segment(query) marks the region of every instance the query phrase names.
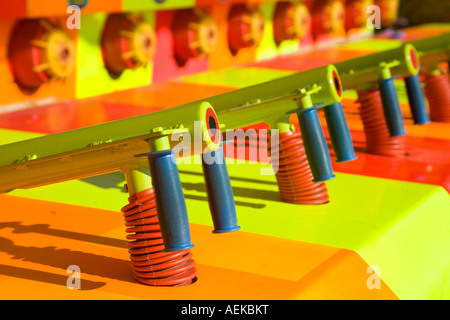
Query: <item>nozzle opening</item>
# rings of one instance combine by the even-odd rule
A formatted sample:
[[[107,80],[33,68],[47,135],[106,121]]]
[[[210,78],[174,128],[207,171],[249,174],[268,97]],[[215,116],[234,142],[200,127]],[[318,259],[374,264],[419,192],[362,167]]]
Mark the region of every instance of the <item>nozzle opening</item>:
[[[415,69],[418,69],[419,65],[418,64],[418,59],[416,51],[413,49],[411,49],[410,52],[411,60],[412,64]]]
[[[335,88],[340,98],[342,95],[342,89],[341,82],[339,76],[336,71],[333,71],[333,79]]]
[[[208,108],[206,112],[206,117],[208,133],[213,143],[215,143],[219,140],[217,140],[220,133],[219,128],[217,117],[213,109],[212,108]]]

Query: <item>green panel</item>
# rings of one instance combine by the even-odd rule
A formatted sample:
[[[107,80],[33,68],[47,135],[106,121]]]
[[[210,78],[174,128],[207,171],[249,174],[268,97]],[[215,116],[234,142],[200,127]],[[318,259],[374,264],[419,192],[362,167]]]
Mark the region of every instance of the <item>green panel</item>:
[[[120,209],[127,204],[128,195],[123,190],[124,182],[124,176],[121,172],[111,173],[111,174],[92,177],[81,180],[74,180],[45,186],[31,189],[21,190],[15,190],[9,194],[37,199],[76,205],[109,210],[120,212]]]
[[[103,64],[100,48],[101,34],[101,30],[108,14],[99,13],[97,14],[89,14],[83,16],[81,28],[79,32],[77,59],[77,72],[76,95],[79,98],[97,95],[114,91],[114,80],[108,74]]]
[[[43,135],[41,134],[28,132],[24,131],[5,129],[0,128],[0,145],[8,144],[10,143],[17,142],[34,138],[41,136]]]
[[[265,21],[265,26],[263,38],[257,49],[256,58],[257,60],[261,60],[273,58],[277,56],[277,47],[273,39],[273,26],[272,19],[275,8],[276,3],[270,2],[265,3],[261,4],[260,9],[264,17]]]
[[[182,82],[186,82],[202,84],[218,85],[234,87],[245,87],[261,83],[279,78],[296,73],[292,71],[247,67],[245,68],[231,68],[215,71],[211,71],[188,76],[182,78]]]
[[[416,206],[410,213],[372,241],[357,251],[364,258],[369,265],[377,265],[380,270],[381,276],[401,299],[450,299],[450,256],[449,252],[450,246],[450,198],[444,188],[436,189],[433,196],[420,203],[415,202]]]
[[[398,48],[402,43],[400,40],[390,39],[368,39],[370,40],[357,41],[357,42],[340,45],[339,49],[348,50],[369,50],[384,51]]]
[[[124,71],[119,79],[113,79],[108,73],[103,62],[100,45],[102,29],[107,17],[106,13],[84,14],[78,40],[76,97],[81,98],[93,96],[147,85],[151,83],[153,67],[151,63],[144,67],[133,70],[129,69]],[[154,12],[148,12],[143,14],[150,24],[154,25]]]
[[[353,90],[349,89],[351,90],[346,90],[344,91],[342,96],[344,97],[342,98],[353,99],[355,100],[358,99],[358,95],[356,90]]]
[[[184,8],[195,7],[195,0],[166,0],[162,3],[158,3],[154,0],[145,0],[147,1],[139,0],[123,0],[123,10],[126,11],[154,10],[160,10],[171,9]]]

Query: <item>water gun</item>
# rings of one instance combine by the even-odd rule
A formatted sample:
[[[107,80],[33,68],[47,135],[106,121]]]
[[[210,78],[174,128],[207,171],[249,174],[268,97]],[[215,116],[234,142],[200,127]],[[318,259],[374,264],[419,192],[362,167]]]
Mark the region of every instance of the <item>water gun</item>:
[[[430,121],[427,113],[425,99],[423,92],[420,86],[419,74],[420,70],[420,57],[415,47],[408,43],[394,49],[375,53],[361,57],[337,63],[335,65],[341,76],[342,82],[344,89],[349,89],[362,90],[370,88],[379,88],[382,99],[384,115],[391,137],[406,135],[404,124],[403,116],[401,112],[396,89],[394,83],[394,77],[401,77],[405,79],[411,111],[416,124],[424,124]]]

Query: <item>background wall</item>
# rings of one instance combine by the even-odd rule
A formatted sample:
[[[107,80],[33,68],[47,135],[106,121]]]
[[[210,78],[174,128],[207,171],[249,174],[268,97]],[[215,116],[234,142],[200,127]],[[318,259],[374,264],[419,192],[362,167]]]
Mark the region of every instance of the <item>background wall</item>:
[[[444,0],[401,0],[399,10],[399,17],[405,17],[408,21],[410,25],[415,25],[430,22],[450,22],[450,1]]]

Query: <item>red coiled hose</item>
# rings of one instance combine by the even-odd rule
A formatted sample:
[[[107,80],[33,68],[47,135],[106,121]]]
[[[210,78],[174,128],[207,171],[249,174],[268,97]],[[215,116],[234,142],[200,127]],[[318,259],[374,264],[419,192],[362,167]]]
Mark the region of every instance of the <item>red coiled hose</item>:
[[[163,252],[164,246],[157,214],[155,197],[152,188],[151,188],[129,197],[129,204],[122,208],[123,214],[126,224],[127,239],[131,241],[128,243],[129,251],[133,269],[134,277],[139,281],[145,284],[155,286],[181,286],[190,284],[194,282],[197,272],[195,266],[195,262],[192,258],[192,254],[187,250],[175,252]]]
[[[430,119],[435,122],[441,122],[450,123],[450,80],[447,73],[443,73],[438,75],[426,75],[424,79],[425,87],[425,94],[427,98],[429,103],[430,113]]]
[[[304,147],[302,138],[300,133],[292,131],[280,134],[278,146],[271,150],[272,164],[275,170],[278,165],[278,171],[276,175],[280,193],[282,200],[289,203],[302,204],[323,204],[329,201],[328,191],[324,182],[313,183],[313,177]]]
[[[363,124],[366,140],[367,152],[371,154],[390,156],[397,157],[401,157],[405,155],[405,137],[401,136],[391,137],[385,119],[380,91],[376,88],[358,91],[358,102],[360,105],[359,111]]]

